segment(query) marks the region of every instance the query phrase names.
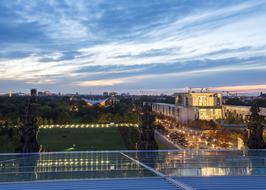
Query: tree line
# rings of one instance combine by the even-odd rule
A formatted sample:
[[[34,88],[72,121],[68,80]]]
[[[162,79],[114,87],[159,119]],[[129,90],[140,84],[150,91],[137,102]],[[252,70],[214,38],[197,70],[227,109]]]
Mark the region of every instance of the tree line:
[[[136,123],[138,119],[138,114],[134,112],[133,104],[126,102],[121,101],[120,103],[106,107],[92,106],[88,106],[85,102],[80,99],[76,99],[75,101],[70,101],[70,97],[38,97],[37,102],[33,105],[36,111],[37,119],[39,125],[54,124],[65,124],[72,123],[70,124],[89,123],[108,123],[112,122],[119,123]],[[21,115],[23,115],[28,101],[28,97],[0,97],[0,121],[6,121],[10,126],[19,125]]]

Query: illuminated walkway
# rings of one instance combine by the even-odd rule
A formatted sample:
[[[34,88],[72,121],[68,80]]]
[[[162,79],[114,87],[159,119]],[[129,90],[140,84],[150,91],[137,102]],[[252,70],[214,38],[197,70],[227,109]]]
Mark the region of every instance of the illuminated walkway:
[[[40,125],[39,128],[43,128],[47,129],[52,128],[101,128],[118,127],[138,127],[138,124],[126,123],[111,123],[109,124],[62,124],[46,125]]]
[[[257,189],[265,189],[266,185],[266,151],[262,150],[238,151],[223,151],[201,150],[195,151],[187,150],[177,151],[164,150],[160,151],[103,151],[81,152],[66,152],[23,154],[0,154],[0,189],[7,190],[21,189],[25,190],[36,189],[56,189],[65,190],[80,189],[84,190],[95,189],[103,189],[107,190],[114,189],[181,189],[190,190],[195,189],[206,190]]]

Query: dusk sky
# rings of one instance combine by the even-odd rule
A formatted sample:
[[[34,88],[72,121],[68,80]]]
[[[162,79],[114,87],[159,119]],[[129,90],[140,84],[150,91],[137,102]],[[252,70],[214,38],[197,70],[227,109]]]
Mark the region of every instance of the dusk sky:
[[[213,89],[223,90],[266,91],[266,0],[252,0],[248,1],[236,0],[112,0],[0,0],[0,92],[3,93],[9,90],[27,92],[31,88],[67,93],[90,93],[114,90],[114,91],[125,92],[151,91],[158,92],[178,91],[188,87],[214,87]]]

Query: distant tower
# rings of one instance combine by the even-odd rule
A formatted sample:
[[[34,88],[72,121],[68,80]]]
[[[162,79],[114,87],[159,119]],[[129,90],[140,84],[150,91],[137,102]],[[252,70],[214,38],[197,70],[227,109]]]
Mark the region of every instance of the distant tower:
[[[10,88],[9,93],[9,97],[12,97],[12,90]]]

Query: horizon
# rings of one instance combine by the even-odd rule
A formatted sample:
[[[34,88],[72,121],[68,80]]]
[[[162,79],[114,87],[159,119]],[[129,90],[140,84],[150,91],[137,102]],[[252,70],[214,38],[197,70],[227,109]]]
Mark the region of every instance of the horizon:
[[[110,90],[108,91],[104,90],[100,91],[89,91],[84,93],[74,92],[68,92],[52,91],[48,89],[36,89],[37,88],[24,89],[24,91],[13,91],[10,89],[6,92],[0,90],[0,96],[3,95],[8,95],[10,91],[11,90],[12,94],[20,94],[18,93],[26,94],[30,94],[30,89],[35,89],[39,92],[48,92],[54,94],[59,94],[66,95],[79,93],[77,94],[82,95],[101,95],[106,92],[110,93],[111,92],[115,92],[119,95],[130,93],[128,94],[133,95],[139,95],[137,96],[145,95],[158,96],[165,95],[170,96],[176,93],[181,93],[188,92],[189,90],[193,91],[198,92],[202,90],[206,90],[209,92],[216,92],[221,93],[225,96],[237,95],[238,96],[258,96],[262,93],[265,94],[266,90],[264,90],[264,85],[259,85],[262,87],[252,86],[241,86],[219,87],[196,87],[194,88],[190,87],[184,88],[162,89],[159,91],[156,89],[148,89],[142,90],[142,89],[127,91],[114,91]]]
[[[171,0],[160,2],[154,0],[133,2],[123,1],[72,1],[14,1],[2,0],[0,4],[0,42],[2,49],[0,53],[0,93],[7,92],[11,89],[17,92],[32,88],[47,89],[53,92],[72,93],[78,92],[82,94],[97,93],[106,91],[129,92],[152,92],[156,93],[173,92],[180,89],[197,88],[209,88],[213,90],[234,92],[243,94],[255,94],[266,91],[265,73],[266,69],[266,28],[264,23],[266,15],[266,0],[260,0],[232,1],[228,0],[216,1],[179,1]]]

